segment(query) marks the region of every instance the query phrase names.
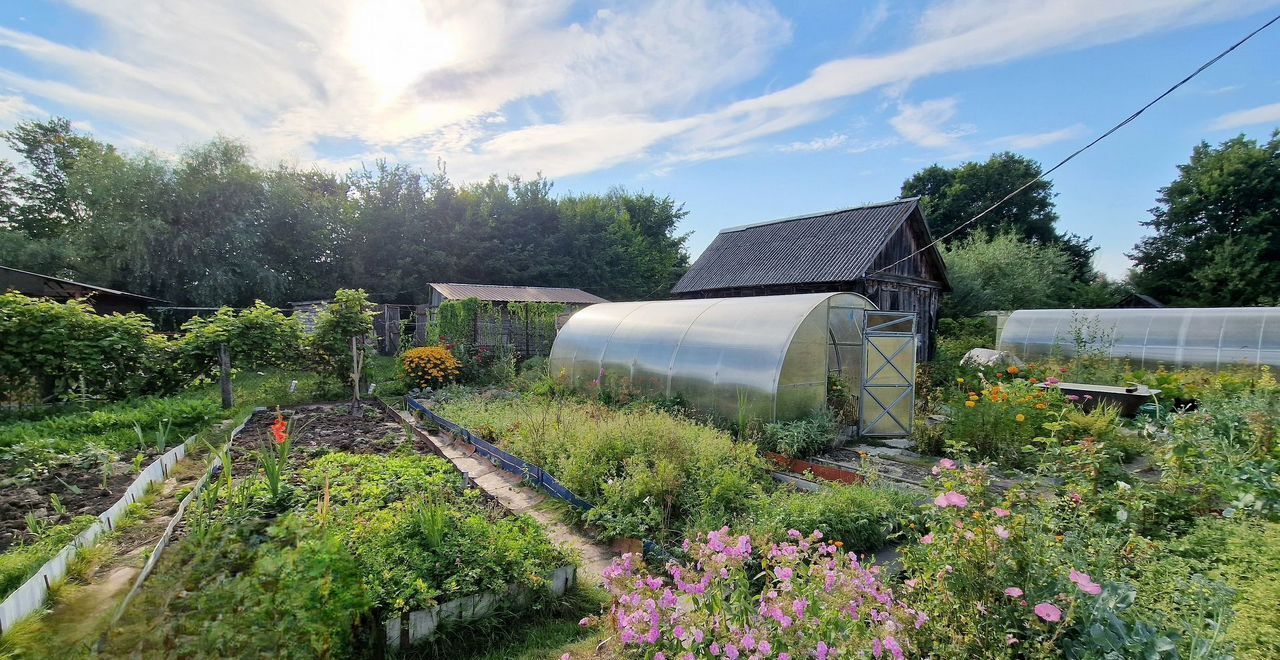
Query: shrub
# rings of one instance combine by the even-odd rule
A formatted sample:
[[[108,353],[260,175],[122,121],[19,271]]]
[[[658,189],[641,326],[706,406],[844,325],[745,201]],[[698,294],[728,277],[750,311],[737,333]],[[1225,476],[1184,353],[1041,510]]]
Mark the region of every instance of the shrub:
[[[1024,466],[1031,463],[1031,456],[1024,449],[1030,447],[1034,439],[1045,434],[1044,424],[1058,420],[1065,408],[1059,391],[1036,388],[1032,382],[1021,378],[1007,378],[994,383],[983,382],[981,388],[969,381],[956,383],[946,401],[951,418],[945,429],[947,450],[953,455],[985,460],[995,460],[1009,466]],[[1013,374],[1017,374],[1017,367],[1009,367]]]
[[[457,379],[461,375],[460,364],[455,356],[446,348],[441,345],[432,347],[414,348],[405,352],[402,357],[402,375],[407,386],[423,389],[428,387],[439,388]]]
[[[163,351],[166,344],[154,338],[152,322],[140,314],[97,315],[87,303],[75,300],[63,303],[31,298],[15,293],[2,293],[0,297],[0,382],[6,396],[33,391],[40,398],[67,398],[90,397],[115,400],[143,394],[164,392],[163,388],[175,386],[174,379],[167,375],[169,361]]]
[[[217,367],[220,344],[226,344],[231,354],[233,367],[256,369],[269,366],[285,368],[296,365],[300,359],[303,336],[299,321],[260,301],[256,301],[252,307],[238,311],[223,307],[207,319],[196,315],[181,326],[185,334],[179,342],[179,349],[189,366],[189,372],[197,374],[211,374]]]
[[[904,600],[929,617],[916,636],[922,654],[937,657],[1008,657],[1011,653],[1026,657],[1089,657],[1094,651],[1105,650],[1117,657],[1155,657],[1175,650],[1173,637],[1141,619],[1131,608],[1137,594],[1131,586],[1119,580],[1117,563],[1131,554],[1126,537],[1115,537],[1096,525],[1075,497],[1041,499],[1015,490],[999,497],[990,490],[985,469],[960,468],[945,459],[938,467],[933,505],[924,507],[919,523],[929,532],[903,551],[902,566],[906,576]]]
[[[915,496],[895,489],[869,486],[829,483],[821,490],[813,493],[778,491],[760,499],[750,514],[743,516],[745,525],[739,525],[754,538],[782,539],[790,529],[807,529],[821,531],[826,539],[842,542],[844,550],[861,553],[875,552],[885,546],[892,535],[899,531],[903,521],[914,508]]]
[[[707,425],[697,424],[647,407],[619,411],[598,404],[527,398],[495,401],[451,400],[436,407],[441,415],[503,446],[506,450],[547,470],[569,489],[595,505],[587,518],[601,527],[606,538],[623,536],[668,539],[686,525],[726,524],[733,516],[743,513],[769,480],[753,444],[736,442],[725,433]]]
[[[800,420],[771,422],[763,426],[760,442],[761,449],[775,452],[791,458],[801,458],[819,454],[830,446],[836,437],[837,428],[835,415],[829,409],[824,409],[813,415]]]
[[[364,340],[373,330],[373,316],[367,296],[363,290],[340,289],[336,292],[334,301],[324,307],[317,316],[314,333],[308,338],[307,344],[317,369],[328,376],[348,385],[352,385],[352,340],[355,339],[355,350],[363,355],[366,349]]]
[[[918,655],[910,640],[911,631],[925,623],[923,616],[902,602],[874,569],[862,565],[854,554],[841,552],[836,544],[826,542],[821,531],[805,536],[792,529],[788,538],[766,547],[756,547],[747,535],[732,537],[727,527],[685,545],[691,560],[688,565],[669,564],[664,574],[650,572],[635,555],[625,555],[604,571],[606,586],[614,599],[607,616],[601,616],[619,656],[639,658],[669,657],[774,657],[810,658]]]

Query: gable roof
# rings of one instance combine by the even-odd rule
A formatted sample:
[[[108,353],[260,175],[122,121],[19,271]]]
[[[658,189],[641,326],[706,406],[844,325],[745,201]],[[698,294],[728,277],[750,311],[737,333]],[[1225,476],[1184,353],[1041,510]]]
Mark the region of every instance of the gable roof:
[[[0,292],[7,288],[18,291],[27,295],[57,299],[74,298],[97,293],[112,297],[129,300],[143,305],[169,302],[158,298],[108,288],[22,270],[0,265]]]
[[[865,277],[886,243],[905,222],[915,221],[921,245],[931,241],[916,197],[876,204],[723,229],[671,291],[676,294],[717,289],[823,282],[851,281]],[[934,260],[946,289],[945,270],[935,246],[926,249],[926,258]]]
[[[458,283],[432,283],[428,285],[436,290],[445,300],[460,300],[474,297],[481,300],[496,302],[544,302],[574,304],[591,304],[609,302],[605,299],[575,288],[464,284]]]

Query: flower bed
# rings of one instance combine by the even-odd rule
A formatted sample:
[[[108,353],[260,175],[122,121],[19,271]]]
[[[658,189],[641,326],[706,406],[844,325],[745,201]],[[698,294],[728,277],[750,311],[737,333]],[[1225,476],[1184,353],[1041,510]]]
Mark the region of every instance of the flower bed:
[[[344,408],[312,407],[278,420],[274,413],[256,415],[233,445],[228,470],[197,499],[181,529],[182,539],[168,551],[109,642],[116,652],[146,654],[175,645],[193,654],[242,655],[285,651],[286,656],[342,655],[372,642],[386,615],[433,607],[436,603],[515,585],[538,589],[571,558],[549,540],[532,518],[510,515],[486,502],[476,490],[463,488],[459,475],[447,461],[418,453],[420,440],[372,411],[353,419]]]

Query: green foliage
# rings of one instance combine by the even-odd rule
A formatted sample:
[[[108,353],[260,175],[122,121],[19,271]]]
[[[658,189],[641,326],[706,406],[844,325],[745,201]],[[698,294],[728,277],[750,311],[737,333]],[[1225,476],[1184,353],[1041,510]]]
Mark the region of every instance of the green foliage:
[[[1032,242],[1009,233],[991,235],[979,232],[944,246],[942,250],[953,292],[943,300],[942,315],[950,317],[972,316],[988,310],[1015,310],[1063,306],[1071,295],[1073,273],[1069,256],[1056,246]]]
[[[898,532],[903,521],[914,507],[916,497],[902,491],[880,486],[827,483],[823,489],[814,493],[777,491],[761,499],[736,527],[756,538],[782,539],[790,529],[820,530],[829,542],[840,541],[844,550],[861,554],[874,552],[885,546],[891,537]]]
[[[472,346],[477,342],[477,323],[482,316],[493,311],[492,303],[473,298],[444,301],[438,309],[437,332],[440,340],[448,345]]]
[[[502,400],[451,400],[438,406],[439,414],[500,444],[506,450],[547,470],[569,489],[595,505],[587,517],[602,528],[606,537],[674,538],[684,526],[702,528],[717,527],[746,510],[768,482],[763,464],[752,443],[736,442],[722,431],[646,407],[618,410],[595,404],[527,398]]]
[[[1001,200],[1027,182],[1038,178],[1042,170],[1037,161],[1009,152],[993,154],[986,162],[967,162],[951,169],[932,164],[902,183],[902,196],[920,196],[923,210],[933,235],[937,237],[945,236]],[[1073,234],[1060,234],[1055,226],[1058,219],[1051,182],[1041,178],[976,223],[963,227],[947,239],[949,243],[963,241],[971,236],[1009,234],[1024,241],[1044,246],[1053,246],[1065,256],[1067,279],[1082,281],[1092,280],[1091,258],[1098,248],[1089,246],[1090,238],[1082,238]],[[986,309],[1017,309],[993,306]]]
[[[772,422],[764,424],[759,442],[762,450],[775,452],[791,458],[803,458],[820,453],[832,444],[836,437],[837,423],[834,414],[825,408],[812,416],[798,420]],[[811,527],[801,526],[796,529],[812,529]]]
[[[351,341],[355,338],[355,350],[362,354],[366,351],[364,339],[373,332],[373,315],[367,295],[363,290],[340,289],[335,294],[334,300],[322,309],[317,318],[314,332],[308,339],[308,347],[317,369],[328,376],[351,386],[353,350]]]
[[[1273,132],[1270,140],[1262,143],[1239,135],[1215,147],[1203,142],[1195,147],[1187,163],[1179,166],[1179,178],[1160,190],[1159,205],[1151,210],[1152,218],[1142,223],[1154,232],[1135,246],[1133,257],[1138,268],[1134,276],[1134,286],[1164,302],[1182,306],[1245,306],[1276,303],[1280,295],[1280,132]]]
[[[95,314],[89,305],[74,300],[63,303],[31,298],[15,293],[0,294],[0,391],[11,392],[34,386],[43,398],[54,397],[63,398],[90,397],[112,399],[166,391],[175,385],[168,373],[172,359],[163,340],[152,335],[152,323],[140,314],[102,316]]]
[[[10,547],[0,555],[0,600],[6,597],[21,585],[76,537],[97,520],[95,516],[78,516],[68,523],[42,528],[38,540],[28,545],[21,545]]]
[[[285,368],[297,365],[301,357],[303,337],[300,324],[297,319],[285,316],[282,312],[258,300],[253,306],[239,311],[224,307],[207,319],[199,316],[194,317],[182,325],[183,335],[179,342],[179,350],[188,364],[189,374],[213,374],[217,369],[220,344],[227,344],[234,368],[255,369],[270,366]]]
[[[120,452],[137,450],[139,441],[135,428],[150,429],[169,426],[171,436],[184,438],[219,413],[219,405],[211,399],[186,396],[168,398],[147,398],[105,406],[91,411],[76,412],[37,421],[0,424],[0,456],[18,462],[20,458],[4,456],[5,448],[21,445],[30,445],[50,452],[71,453],[90,445],[104,446]]]

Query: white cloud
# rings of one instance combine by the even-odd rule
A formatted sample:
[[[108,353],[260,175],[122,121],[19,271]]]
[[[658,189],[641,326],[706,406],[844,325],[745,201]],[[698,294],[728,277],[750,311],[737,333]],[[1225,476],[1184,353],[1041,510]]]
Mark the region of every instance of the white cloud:
[[[42,114],[41,110],[21,96],[9,95],[0,95],[0,123],[10,125]]]
[[[1225,114],[1215,119],[1210,125],[1210,129],[1217,130],[1229,130],[1258,125],[1271,124],[1280,124],[1280,103],[1266,105]]]
[[[956,98],[945,98],[925,101],[915,105],[907,103],[900,104],[898,114],[891,118],[889,123],[904,139],[923,147],[936,149],[949,148],[955,145],[958,138],[972,133],[976,130],[972,125],[951,123],[956,111]]]
[[[1028,150],[1042,147],[1078,137],[1084,133],[1085,128],[1083,124],[1076,124],[1064,128],[1038,133],[1009,135],[997,138],[988,143],[991,147],[1016,150]]]
[[[805,141],[792,142],[778,147],[778,151],[789,152],[816,152],[829,150],[842,146],[849,140],[849,135],[841,133],[834,133],[827,137],[820,137]]]
[[[0,46],[34,61],[33,69],[0,69],[0,82],[31,103],[69,109],[72,116],[116,131],[102,137],[124,144],[147,143],[169,150],[219,133],[247,138],[262,157],[314,162],[331,156],[316,151],[320,142],[336,140],[366,145],[366,152],[339,160],[353,163],[390,153],[429,168],[441,157],[461,179],[497,172],[563,176],[648,158],[658,167],[743,154],[770,137],[828,118],[845,99],[882,87],[904,88],[920,78],[1252,13],[1275,0],[1208,2],[1200,0],[945,0],[919,14],[912,42],[898,50],[826,61],[796,84],[753,94],[752,86],[792,36],[788,22],[762,0],[712,1],[650,0],[620,5],[574,22],[572,0],[363,0],[334,0],[195,3],[154,0],[67,0],[98,25],[91,48],[70,47],[13,28],[0,28]],[[895,129],[914,143],[947,147],[964,128],[951,125],[945,100],[902,106]],[[880,3],[868,11],[863,24],[877,29],[901,5]],[[853,150],[884,141],[840,144]]]

